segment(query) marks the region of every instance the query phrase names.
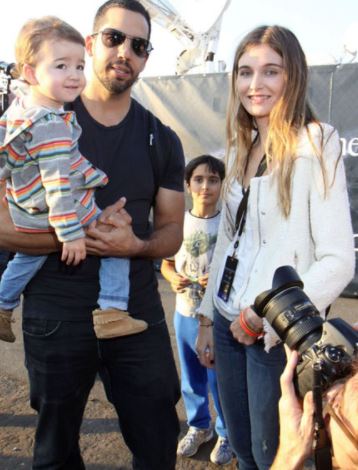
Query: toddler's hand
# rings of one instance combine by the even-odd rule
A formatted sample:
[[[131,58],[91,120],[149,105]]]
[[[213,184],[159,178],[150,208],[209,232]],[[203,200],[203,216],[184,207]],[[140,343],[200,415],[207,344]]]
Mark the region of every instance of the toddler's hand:
[[[63,244],[61,260],[62,261],[66,262],[67,265],[77,265],[86,258],[86,247],[84,238],[80,238],[69,242],[64,242]]]

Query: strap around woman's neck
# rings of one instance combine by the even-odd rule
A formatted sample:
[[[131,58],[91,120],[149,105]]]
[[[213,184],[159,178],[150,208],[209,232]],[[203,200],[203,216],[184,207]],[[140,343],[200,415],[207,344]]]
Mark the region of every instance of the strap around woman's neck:
[[[239,205],[236,216],[235,223],[235,231],[239,230],[239,236],[241,236],[246,220],[246,215],[247,209],[250,190],[250,186],[245,190],[243,186],[242,187],[243,197]],[[261,177],[265,172],[267,168],[266,154],[264,154],[261,160],[256,172],[255,177]]]

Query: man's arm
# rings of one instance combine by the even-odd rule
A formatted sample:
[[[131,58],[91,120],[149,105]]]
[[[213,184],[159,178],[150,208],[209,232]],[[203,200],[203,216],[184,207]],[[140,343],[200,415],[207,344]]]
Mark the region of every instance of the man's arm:
[[[154,210],[154,231],[150,239],[145,241],[145,245],[143,247],[141,256],[153,258],[163,258],[175,255],[180,248],[183,238],[184,201],[184,193],[163,188],[159,188],[156,200],[156,204]]]
[[[4,192],[4,184],[0,189],[0,248],[15,252],[20,252],[32,255],[41,255],[50,253],[59,250],[60,246],[55,235],[53,234],[32,234],[16,231],[10,216],[7,205],[3,202]]]
[[[131,222],[131,218],[124,208],[107,219],[108,223],[113,226],[113,230],[107,233],[101,231],[94,226],[90,227],[87,232],[88,238],[86,239],[87,251],[92,254],[100,256],[143,257],[155,259],[168,257],[174,255],[180,247],[182,241],[183,231],[184,203],[184,195],[182,192],[171,190],[164,188],[159,188],[156,198],[156,202],[154,210],[154,231],[149,239],[145,240],[140,239],[133,233]]]

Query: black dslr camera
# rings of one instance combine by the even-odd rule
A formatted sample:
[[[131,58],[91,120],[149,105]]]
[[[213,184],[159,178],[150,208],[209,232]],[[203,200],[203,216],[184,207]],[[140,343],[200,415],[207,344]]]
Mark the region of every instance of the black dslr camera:
[[[321,318],[318,311],[303,290],[303,283],[293,268],[289,266],[282,266],[275,271],[271,290],[265,291],[256,297],[253,308],[258,315],[266,318],[282,341],[286,343],[290,348],[299,352],[301,358],[296,370],[295,385],[297,394],[302,397],[309,391],[314,389],[314,370],[318,364],[320,371],[322,392],[328,389],[336,380],[346,377],[352,371],[352,360],[358,349],[358,332],[343,320],[338,318],[325,321]]]

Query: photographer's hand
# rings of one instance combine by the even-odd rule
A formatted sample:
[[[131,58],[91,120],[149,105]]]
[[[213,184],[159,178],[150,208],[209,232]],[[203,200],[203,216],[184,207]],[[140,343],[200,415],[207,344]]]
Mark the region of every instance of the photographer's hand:
[[[285,345],[287,357],[287,364],[280,380],[282,395],[279,404],[280,428],[280,442],[277,454],[271,470],[302,470],[303,468],[305,459],[311,455],[313,443],[314,423],[313,417],[314,413],[314,408],[312,392],[308,392],[305,396],[303,403],[303,408],[295,393],[293,381],[294,373],[298,359],[298,352],[289,350]]]

